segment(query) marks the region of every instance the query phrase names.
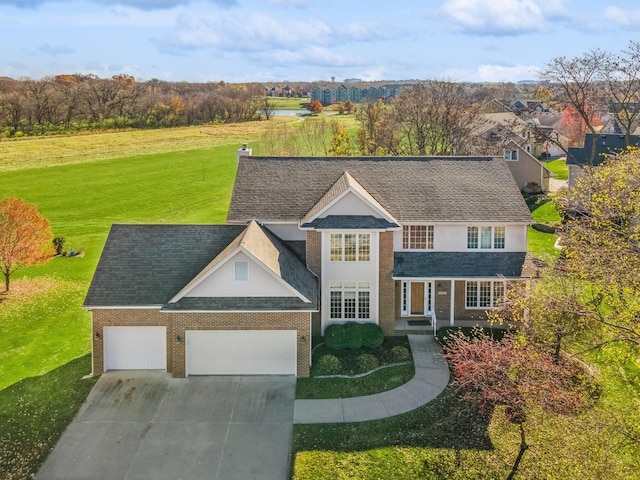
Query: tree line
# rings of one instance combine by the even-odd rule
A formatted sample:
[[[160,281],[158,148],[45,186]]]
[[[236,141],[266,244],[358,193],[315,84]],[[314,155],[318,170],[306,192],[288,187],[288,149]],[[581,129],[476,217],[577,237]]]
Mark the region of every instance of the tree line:
[[[140,83],[132,76],[120,74],[106,80],[93,75],[74,74],[52,76],[36,80],[28,78],[17,80],[0,77],[0,135],[13,136],[121,128],[154,128],[204,124],[212,122],[226,123],[247,121],[255,118],[264,96],[264,87],[256,83],[244,84],[167,82],[154,79]]]

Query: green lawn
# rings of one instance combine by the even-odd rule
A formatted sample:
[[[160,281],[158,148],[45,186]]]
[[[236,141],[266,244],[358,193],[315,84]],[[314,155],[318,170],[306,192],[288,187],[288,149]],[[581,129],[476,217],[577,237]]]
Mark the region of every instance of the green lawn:
[[[566,165],[566,158],[560,158],[555,160],[544,162],[544,165],[552,171],[555,175],[554,179],[561,180],[567,180],[568,178],[569,169]]]
[[[51,221],[54,235],[66,237],[66,248],[85,248],[85,258],[56,258],[43,267],[26,269],[14,275],[17,288],[19,280],[46,277],[55,283],[55,288],[38,292],[28,299],[8,298],[0,307],[0,389],[28,376],[39,375],[59,366],[89,351],[89,314],[80,308],[111,223],[222,223],[225,219],[234,178],[236,145],[197,150],[140,156],[80,164],[6,172],[0,176],[0,189],[6,197],[14,196],[36,204],[43,216]]]
[[[352,378],[299,378],[296,385],[296,399],[341,398],[354,397],[378,393],[396,388],[407,382],[414,376],[415,370],[414,365],[400,365],[383,368],[365,376]]]
[[[558,256],[560,252],[555,247],[557,236],[551,233],[546,233],[536,230],[532,227],[528,227],[528,249],[536,258],[554,258]],[[559,223],[560,219],[555,204],[551,197],[528,197],[527,202],[533,218],[536,223],[551,224]]]

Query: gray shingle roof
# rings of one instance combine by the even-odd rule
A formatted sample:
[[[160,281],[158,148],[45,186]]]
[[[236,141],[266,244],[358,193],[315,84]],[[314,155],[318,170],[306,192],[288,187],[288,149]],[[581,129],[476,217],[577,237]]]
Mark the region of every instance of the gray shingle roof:
[[[607,155],[615,154],[626,150],[627,145],[626,140],[624,135],[607,134],[600,134],[595,137],[596,143],[596,150],[592,165],[597,166],[603,162]],[[570,165],[589,165],[594,138],[593,134],[585,134],[585,143],[583,147],[569,147],[566,164]],[[635,135],[631,135],[629,140],[632,146],[636,146],[640,144],[640,136]]]
[[[298,298],[284,297],[217,297],[213,298],[207,297],[184,297],[177,302],[165,305],[161,310],[170,311],[234,311],[279,311],[283,310],[302,311],[318,311],[317,298],[314,303],[307,303]]]
[[[393,278],[402,278],[438,277],[473,278],[501,276],[509,278],[520,278],[526,265],[526,252],[394,252],[394,261]]]
[[[227,221],[245,223],[251,219],[266,220],[302,220],[346,171],[391,215],[400,222],[413,221],[444,221],[531,222],[530,213],[505,161],[498,158],[448,157],[260,157],[249,156],[240,159]]]
[[[173,297],[205,269],[210,267],[224,250],[243,239],[248,226],[232,225],[113,225],[109,235],[85,300],[85,307],[136,306],[158,306],[167,304]],[[252,248],[258,257],[270,263],[269,268],[278,270],[278,275],[310,300],[313,305],[317,305],[317,279],[293,253],[270,232],[256,226],[260,233],[255,232],[250,235],[264,238],[256,241]],[[291,298],[293,308],[297,303],[298,298]]]
[[[318,218],[308,223],[302,225],[303,228],[327,229],[395,229],[400,228],[398,224],[389,222],[385,219],[364,215],[328,215],[330,216]]]

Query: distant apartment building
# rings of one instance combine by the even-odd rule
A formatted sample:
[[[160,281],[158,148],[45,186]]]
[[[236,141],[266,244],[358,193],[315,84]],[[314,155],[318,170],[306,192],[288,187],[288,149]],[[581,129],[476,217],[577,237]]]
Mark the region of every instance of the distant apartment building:
[[[369,83],[363,83],[357,86],[350,84],[350,88],[342,84],[337,85],[329,83],[325,85],[316,85],[311,91],[311,100],[318,100],[324,105],[329,105],[338,102],[344,102],[349,101],[358,103],[369,100],[376,100],[380,98],[386,98],[395,96],[400,93],[405,84],[397,84],[377,85]]]

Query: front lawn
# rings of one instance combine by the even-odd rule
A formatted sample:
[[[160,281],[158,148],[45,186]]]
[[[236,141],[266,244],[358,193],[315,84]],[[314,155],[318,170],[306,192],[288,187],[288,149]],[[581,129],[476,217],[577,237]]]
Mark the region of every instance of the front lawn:
[[[490,415],[483,415],[457,397],[451,386],[432,402],[409,413],[377,421],[341,424],[294,425],[293,444],[293,480],[347,479],[376,480],[381,478],[397,480],[432,479],[482,479],[507,478],[518,454],[519,438],[518,427],[507,420],[503,408],[498,408]],[[622,433],[613,428],[613,420],[640,426],[640,413],[637,407],[640,400],[638,350],[620,365],[620,351],[609,349],[590,357],[602,370],[604,380],[601,401],[593,408],[574,416],[551,415],[538,411],[531,412],[526,425],[529,447],[525,453],[516,478],[522,479],[597,480],[604,478],[636,479],[640,470],[640,459],[636,445],[630,445]]]
[[[408,364],[386,367],[364,376],[352,378],[338,378],[334,377],[320,378],[301,378],[297,380],[296,389],[296,399],[322,399],[355,397],[374,394],[393,389],[405,384],[414,376],[415,370],[413,365]]]
[[[32,478],[46,456],[73,417],[95,383],[97,378],[82,379],[91,371],[90,355],[85,355],[41,376],[27,378],[8,387],[0,390],[0,479],[21,479]]]

